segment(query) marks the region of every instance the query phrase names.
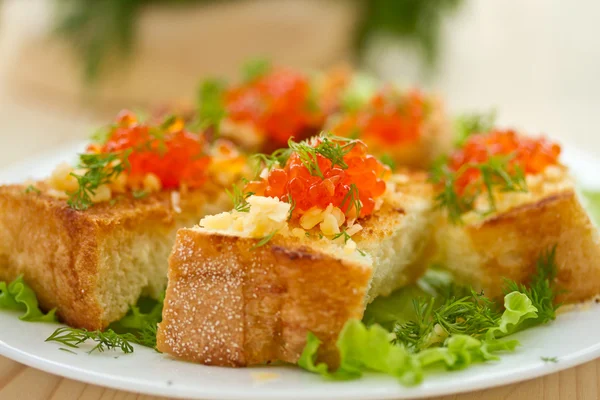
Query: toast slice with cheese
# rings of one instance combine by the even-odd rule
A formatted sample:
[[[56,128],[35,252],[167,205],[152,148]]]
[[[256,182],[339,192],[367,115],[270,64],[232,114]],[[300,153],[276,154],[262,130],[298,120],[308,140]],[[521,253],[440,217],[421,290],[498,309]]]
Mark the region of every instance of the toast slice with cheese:
[[[525,151],[517,150],[515,163],[519,163],[525,173],[526,191],[512,191],[494,190],[495,209],[492,213],[482,212],[489,209],[489,200],[484,194],[475,200],[474,209],[463,214],[459,223],[451,223],[445,214],[439,215],[438,228],[435,234],[436,254],[433,261],[451,271],[459,282],[470,285],[492,297],[501,296],[505,278],[524,284],[536,272],[536,261],[540,256],[556,247],[557,276],[555,282],[559,290],[563,291],[558,300],[562,302],[578,302],[588,300],[600,293],[600,236],[581,202],[567,168],[560,164],[558,158],[560,151],[557,147],[542,139],[537,142],[533,139],[517,135],[513,132],[511,137],[501,132],[504,141],[526,141]],[[539,171],[532,171],[527,160],[534,160]],[[470,141],[489,140],[481,136]],[[503,144],[496,144],[496,149]]]
[[[320,238],[314,229],[305,231],[292,221],[288,222],[289,204],[276,199],[255,196],[248,198],[252,208],[246,213],[231,212],[246,222],[222,222],[232,214],[204,218],[200,227],[179,230],[169,262],[169,279],[163,314],[157,337],[158,349],[175,357],[204,364],[237,367],[280,361],[296,363],[303,349],[308,331],[316,334],[323,343],[320,349],[320,357],[332,366],[339,360],[335,342],[344,324],[350,319],[360,319],[368,302],[397,288],[414,282],[424,271],[423,257],[433,229],[433,207],[431,186],[420,176],[396,176],[397,184],[390,185],[380,210],[358,221],[363,228],[344,243],[325,237]],[[278,233],[268,240],[231,229],[236,225],[276,228]]]

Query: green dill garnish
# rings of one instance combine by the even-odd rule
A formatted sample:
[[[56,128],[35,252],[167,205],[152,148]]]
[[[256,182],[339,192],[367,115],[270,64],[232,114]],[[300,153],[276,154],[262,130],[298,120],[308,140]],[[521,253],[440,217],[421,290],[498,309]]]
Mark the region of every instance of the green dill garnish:
[[[362,251],[364,250],[357,249],[357,250],[361,256],[365,256],[367,255],[366,252]]]
[[[254,245],[250,248],[251,251],[256,250],[256,249],[265,245],[274,237],[277,232],[277,230],[263,237]]]
[[[457,334],[467,335],[476,339],[494,339],[504,311],[493,300],[471,290],[450,285],[436,289],[442,297],[442,303],[436,297],[413,299],[414,316],[412,320],[396,323],[394,328],[395,342],[403,345],[412,352],[418,352],[427,348],[441,345],[449,336]],[[539,256],[536,265],[536,271],[532,277],[528,286],[507,280],[505,292],[506,298],[513,295],[526,296],[536,311],[525,318],[509,332],[501,332],[501,336],[549,322],[555,318],[555,310],[561,306],[554,303],[557,292],[554,288],[553,281],[556,276],[555,247]]]
[[[297,153],[302,163],[308,170],[311,175],[325,179],[318,163],[318,154],[331,161],[331,167],[338,166],[343,169],[349,168],[343,158],[353,149],[357,142],[356,140],[334,136],[326,133],[323,133],[316,138],[319,142],[316,146],[312,146],[307,142],[294,142],[292,138],[288,142],[288,146],[293,152]]]
[[[517,291],[526,295],[531,299],[532,303],[538,310],[538,316],[536,320],[529,321],[529,323],[546,323],[556,318],[556,310],[563,304],[555,304],[554,298],[563,292],[556,288],[554,283],[556,279],[558,268],[556,262],[556,246],[555,246],[541,254],[536,263],[536,273],[532,276],[529,285],[520,284],[510,280],[505,280],[505,286],[503,290],[506,293]]]
[[[32,185],[28,185],[24,192],[27,194],[32,193],[40,194],[42,192],[34,186]]]
[[[463,214],[474,209],[476,199],[483,194],[487,195],[488,203],[488,209],[480,213],[485,216],[496,211],[495,190],[506,192],[528,192],[524,171],[518,166],[511,166],[510,162],[515,155],[493,155],[487,161],[480,163],[466,163],[456,171],[451,171],[445,159],[438,160],[432,169],[430,178],[433,183],[442,185],[442,189],[436,197],[438,207],[447,209],[450,220],[454,223],[460,223]],[[462,193],[457,192],[456,181],[466,172],[474,169],[478,170],[480,174],[479,178],[469,184]]]
[[[262,59],[255,59],[249,61],[245,63],[242,69],[242,77],[245,82],[251,82],[259,78],[264,76],[269,73],[272,68],[271,64],[268,60]]]
[[[231,191],[227,189],[224,189],[234,205],[234,209],[239,212],[249,212],[250,208],[250,204],[246,200],[255,193],[251,192],[244,193],[238,186],[234,184]]]
[[[69,193],[68,205],[77,210],[86,210],[93,204],[92,197],[100,186],[109,183],[117,177],[129,167],[128,157],[132,150],[127,150],[123,152],[99,154],[80,154],[80,163],[78,167],[87,170],[83,175],[71,173],[78,181],[78,188],[76,191]]]
[[[474,113],[462,115],[457,118],[455,122],[455,146],[462,146],[471,135],[490,132],[494,127],[496,119],[496,110],[492,110],[486,113]]]
[[[79,329],[67,327],[60,327],[51,335],[46,340],[46,342],[55,341],[71,348],[79,348],[80,345],[88,341],[97,343],[88,353],[96,351],[101,352],[108,350],[119,349],[125,354],[132,353],[134,349],[130,342],[136,343],[136,338],[131,334],[118,334],[110,329],[103,331],[88,331],[84,329]]]
[[[147,197],[149,193],[147,191],[143,190],[135,190],[133,191],[132,192],[132,196],[136,199],[141,199]]]
[[[385,165],[387,165],[393,172],[396,168],[396,163],[392,157],[388,154],[384,154],[380,156],[380,162]]]
[[[100,128],[95,131],[91,136],[90,139],[92,143],[100,145],[104,145],[108,140],[116,127],[116,125],[112,124]]]
[[[305,232],[305,236],[308,238],[312,237],[311,236],[310,232]]]
[[[221,121],[225,118],[226,114],[224,99],[224,93],[226,85],[223,81],[215,79],[203,81],[200,87],[197,100],[198,104],[197,108],[198,128],[204,130],[208,128],[213,128],[215,136],[218,136]]]
[[[71,350],[64,348],[60,347],[62,348],[59,348],[59,350],[67,352],[72,354],[77,355],[77,353]]]
[[[254,171],[255,179],[259,179],[262,170],[266,168],[268,173],[277,166],[284,166],[289,158],[291,154],[291,149],[287,148],[283,149],[279,149],[275,151],[269,155],[260,153],[254,154],[249,158],[255,162]]]
[[[340,232],[341,233],[335,234],[332,238],[332,240],[335,240],[339,238],[343,237],[344,241],[344,243],[347,243],[351,238],[351,236],[347,233],[345,229]]]
[[[290,221],[293,215],[293,213],[296,207],[296,202],[291,195],[292,194],[288,194],[288,202],[290,205],[290,209],[288,215],[287,221]]]
[[[540,357],[542,361],[549,363],[556,363],[558,362],[558,358],[556,357]]]
[[[357,188],[356,184],[352,183],[347,194],[345,196],[340,204],[339,208],[347,214],[353,207],[355,209],[357,219],[360,215],[360,212],[362,208],[362,204],[360,200],[358,188]],[[344,209],[344,207],[347,203],[347,205]]]

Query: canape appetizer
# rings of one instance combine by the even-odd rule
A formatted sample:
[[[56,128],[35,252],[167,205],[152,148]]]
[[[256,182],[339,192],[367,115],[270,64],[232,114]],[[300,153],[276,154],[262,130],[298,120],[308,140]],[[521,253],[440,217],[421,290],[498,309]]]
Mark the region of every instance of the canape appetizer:
[[[395,87],[388,86],[371,96],[365,104],[353,104],[338,114],[331,117],[327,124],[327,128],[331,129],[336,135],[359,138],[368,144],[369,148],[372,153],[385,158],[395,165],[417,168],[428,168],[435,159],[449,150],[452,143],[450,128],[443,106],[439,99],[432,96],[427,96],[417,90],[409,91],[402,91]]]
[[[489,133],[471,136],[462,147],[453,152],[446,162],[435,167],[434,178],[440,185],[439,203],[445,211],[436,233],[438,247],[436,260],[453,272],[459,282],[469,284],[493,297],[501,295],[505,279],[523,283],[533,274],[538,256],[546,250],[554,248],[556,253],[557,275],[547,277],[550,282],[554,281],[564,292],[560,297],[561,301],[574,302],[586,300],[600,293],[600,239],[597,231],[581,204],[575,189],[575,183],[560,160],[561,147],[548,139],[523,136],[511,130],[497,130]]]
[[[338,355],[335,342],[341,329],[349,319],[361,317],[368,301],[416,280],[426,268],[421,259],[432,232],[433,201],[431,188],[422,175],[391,175],[389,169],[368,153],[365,145],[360,141],[322,135],[305,142],[291,143],[291,148],[265,159],[267,166],[256,181],[252,181],[238,194],[235,208],[231,211],[203,218],[197,227],[180,230],[169,263],[169,283],[157,339],[159,350],[180,358],[213,365],[244,366],[279,360],[296,362],[306,342],[307,331],[314,332],[324,343],[321,354],[324,360],[334,363]]]
[[[43,309],[57,308],[59,317],[69,325],[93,330],[105,328],[108,324],[121,318],[143,293],[158,298],[166,286],[167,259],[178,227],[192,225],[200,216],[229,208],[230,204],[223,189],[240,176],[245,164],[231,144],[221,142],[209,147],[202,135],[188,132],[178,118],[170,118],[158,127],[139,122],[132,113],[123,112],[113,125],[102,131],[80,156],[79,165],[60,164],[44,181],[0,187],[0,279],[10,281],[21,275],[35,291]]]

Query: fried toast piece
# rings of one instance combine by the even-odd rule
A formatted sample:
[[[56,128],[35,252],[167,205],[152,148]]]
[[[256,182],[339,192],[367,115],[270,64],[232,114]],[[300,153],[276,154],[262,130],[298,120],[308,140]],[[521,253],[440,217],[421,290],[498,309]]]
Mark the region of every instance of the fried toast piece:
[[[558,302],[578,302],[588,300],[600,293],[600,236],[577,195],[573,181],[563,166],[548,167],[542,175],[527,176],[528,193],[497,193],[498,212],[483,218],[472,211],[463,217],[464,224],[451,224],[443,215],[437,223],[435,262],[448,268],[460,282],[470,285],[491,297],[501,296],[505,278],[524,284],[536,272],[536,262],[540,255],[556,247],[557,287],[565,292],[559,295]]]
[[[359,250],[351,251],[324,238],[277,234],[263,246],[259,238],[245,237],[232,231],[218,231],[198,227],[179,230],[169,262],[169,280],[163,314],[157,337],[158,349],[175,357],[204,364],[239,367],[278,361],[296,363],[306,342],[307,332],[314,332],[322,342],[319,357],[332,366],[339,360],[335,342],[343,326],[349,319],[362,317],[366,304],[378,296],[415,281],[424,271],[425,264],[420,261],[431,235],[433,205],[430,186],[422,180],[409,183],[410,179],[405,176],[390,193],[380,210],[361,221],[362,231],[351,237]]]
[[[108,202],[100,203],[85,211],[78,211],[69,207],[66,201],[47,194],[45,182],[36,184],[42,191],[29,191],[22,185],[0,186],[0,280],[11,280],[22,274],[37,294],[41,307],[46,310],[56,307],[61,320],[71,326],[91,330],[102,329],[125,315],[129,307],[144,293],[158,299],[166,285],[167,261],[178,227],[191,225],[207,212],[229,207],[229,203],[219,206],[219,196],[209,190],[193,191],[179,197],[179,193],[165,191],[148,195],[141,199],[134,199],[131,194],[124,195],[112,204]]]

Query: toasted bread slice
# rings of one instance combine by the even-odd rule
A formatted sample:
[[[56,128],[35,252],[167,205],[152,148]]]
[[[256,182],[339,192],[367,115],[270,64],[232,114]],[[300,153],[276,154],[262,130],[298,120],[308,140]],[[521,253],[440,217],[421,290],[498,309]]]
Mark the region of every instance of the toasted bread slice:
[[[297,362],[305,344],[308,331],[315,333],[322,342],[320,357],[332,365],[339,360],[335,342],[344,324],[351,318],[361,318],[368,301],[414,281],[424,272],[424,264],[419,260],[431,234],[432,224],[431,188],[423,181],[409,183],[407,177],[392,192],[379,211],[361,221],[362,232],[352,237],[360,251],[348,252],[346,247],[337,245],[327,238],[275,235],[271,241],[259,247],[259,240],[228,231],[216,231],[198,227],[179,231],[174,249],[169,260],[169,281],[163,314],[157,337],[158,349],[176,357],[205,364],[237,367],[276,361]]]
[[[447,267],[459,281],[483,290],[489,297],[501,296],[505,278],[525,284],[536,270],[536,262],[541,254],[556,246],[556,261],[558,269],[557,286],[564,291],[557,301],[576,302],[587,300],[600,293],[600,236],[580,202],[572,181],[563,167],[549,167],[543,175],[527,177],[529,193],[498,193],[498,213],[483,218],[472,213],[464,216],[464,225],[454,225],[448,222],[445,217],[440,217],[436,234],[437,254],[434,261]]]
[[[71,326],[92,330],[102,329],[125,315],[130,305],[134,304],[142,293],[158,297],[166,287],[167,259],[173,244],[177,228],[194,223],[206,212],[213,212],[229,205],[220,205],[217,195],[208,190],[194,191],[182,196],[180,200],[170,192],[160,192],[141,199],[124,196],[113,204],[100,203],[85,211],[72,210],[65,201],[45,194],[44,183],[39,183],[40,193],[26,191],[24,186],[16,185],[0,187],[0,280],[11,280],[22,274],[37,295],[42,308],[47,310],[56,307],[60,319]]]

